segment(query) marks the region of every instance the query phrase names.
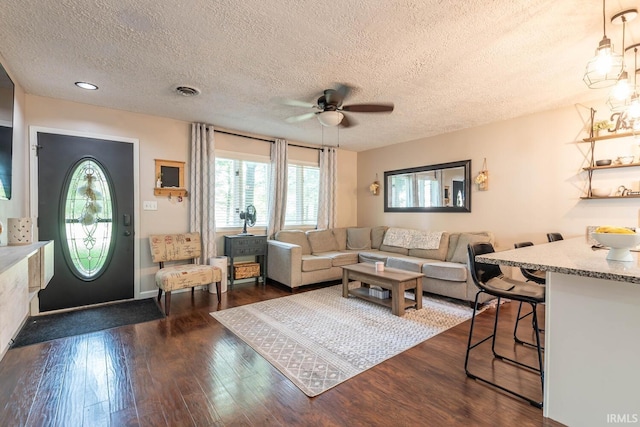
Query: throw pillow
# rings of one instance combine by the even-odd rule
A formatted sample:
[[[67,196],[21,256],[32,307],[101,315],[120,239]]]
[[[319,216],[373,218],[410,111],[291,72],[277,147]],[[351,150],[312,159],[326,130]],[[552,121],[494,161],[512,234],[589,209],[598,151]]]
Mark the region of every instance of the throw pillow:
[[[459,263],[466,264],[468,260],[468,250],[467,246],[471,243],[486,243],[490,242],[490,237],[485,235],[462,233],[459,238],[457,246],[451,261]]]
[[[372,249],[379,249],[381,244],[382,244],[385,233],[388,228],[387,226],[376,226],[371,229],[371,245]]]
[[[371,228],[367,227],[359,228],[354,228],[352,227],[347,229],[347,249],[354,250],[360,250],[371,249]]]
[[[440,243],[438,249],[417,249],[415,248],[409,249],[409,255],[421,258],[430,259],[434,259],[444,261],[446,257],[449,247],[449,232],[442,232]]]
[[[338,244],[331,230],[313,230],[306,233],[308,238],[311,249],[312,254],[325,252],[334,251],[338,250]]]

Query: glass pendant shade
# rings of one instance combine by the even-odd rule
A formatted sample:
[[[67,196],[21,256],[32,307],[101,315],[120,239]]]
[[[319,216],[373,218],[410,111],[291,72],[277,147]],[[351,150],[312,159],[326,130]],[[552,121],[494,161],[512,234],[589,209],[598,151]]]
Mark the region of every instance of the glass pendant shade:
[[[317,116],[320,123],[324,126],[331,127],[336,126],[341,123],[344,116],[341,112],[337,111],[324,111]]]
[[[631,101],[627,109],[627,117],[632,119],[636,119],[640,118],[640,98],[637,93],[634,93],[631,98]]]
[[[599,46],[596,50],[595,55],[587,64],[583,80],[588,87],[593,89],[609,87],[615,85],[623,70],[623,57],[613,51],[613,46],[610,40],[605,36],[600,42]]]
[[[619,112],[624,110],[629,103],[629,99],[633,92],[632,82],[629,80],[627,71],[623,71],[614,87],[612,89],[607,102],[612,112]]]

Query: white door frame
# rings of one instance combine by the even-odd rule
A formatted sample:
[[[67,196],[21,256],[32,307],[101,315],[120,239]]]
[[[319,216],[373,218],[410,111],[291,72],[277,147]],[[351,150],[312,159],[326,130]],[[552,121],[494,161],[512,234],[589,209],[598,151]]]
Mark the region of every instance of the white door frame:
[[[134,194],[134,229],[136,233],[134,236],[134,299],[141,299],[140,284],[140,240],[139,235],[140,231],[139,176],[139,139],[76,131],[30,125],[29,130],[30,186],[30,215],[33,219],[38,217],[38,175],[37,152],[37,133],[46,133],[70,136],[98,139],[128,143],[133,144],[133,154]],[[38,229],[36,226],[33,233],[34,241],[38,241]],[[59,242],[54,242],[54,244],[62,244]]]

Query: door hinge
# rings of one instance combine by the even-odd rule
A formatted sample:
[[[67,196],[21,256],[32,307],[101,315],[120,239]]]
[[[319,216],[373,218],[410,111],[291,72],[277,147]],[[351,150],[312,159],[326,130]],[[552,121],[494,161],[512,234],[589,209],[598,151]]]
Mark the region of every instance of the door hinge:
[[[35,151],[36,158],[38,155],[39,157],[39,153],[40,149],[43,149],[44,147],[40,145],[34,145],[32,146]]]

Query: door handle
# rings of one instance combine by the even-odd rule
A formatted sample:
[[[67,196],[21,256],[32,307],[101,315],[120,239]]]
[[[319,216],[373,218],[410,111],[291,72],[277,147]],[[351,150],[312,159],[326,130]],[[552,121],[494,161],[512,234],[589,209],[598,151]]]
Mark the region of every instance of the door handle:
[[[131,224],[131,216],[128,214],[123,214],[123,225],[126,226],[130,226]]]
[[[123,232],[124,236],[131,236],[131,232],[127,230]]]

